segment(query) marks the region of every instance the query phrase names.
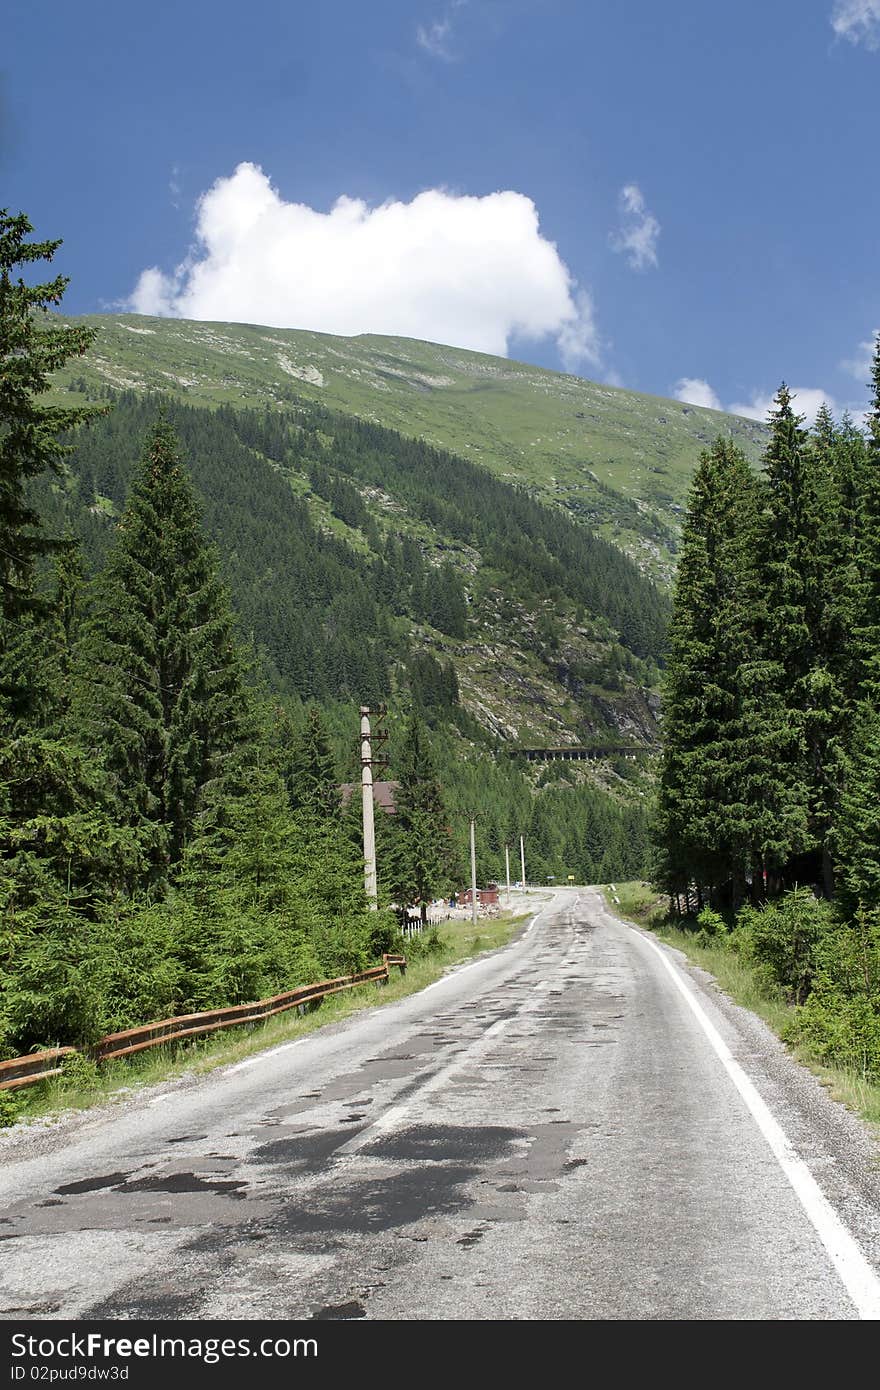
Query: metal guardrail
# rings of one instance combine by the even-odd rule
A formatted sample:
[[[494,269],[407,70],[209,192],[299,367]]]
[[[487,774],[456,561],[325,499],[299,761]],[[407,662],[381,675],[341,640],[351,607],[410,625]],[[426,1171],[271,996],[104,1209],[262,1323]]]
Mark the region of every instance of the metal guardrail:
[[[64,1057],[75,1053],[76,1049],[69,1047],[62,1047],[34,1053],[0,1062],[0,1089],[10,1090],[61,1074]]]
[[[168,1042],[191,1038],[229,1027],[258,1022],[292,1008],[303,1008],[330,995],[371,982],[386,983],[390,976],[390,967],[396,966],[405,974],[406,958],[399,954],[383,954],[383,965],[352,975],[338,977],[305,986],[259,1001],[165,1019],[105,1036],[83,1052],[98,1063],[118,1059]],[[77,1052],[74,1047],[63,1047],[30,1054],[0,1063],[0,1090],[8,1090],[51,1078],[62,1073],[64,1058]]]

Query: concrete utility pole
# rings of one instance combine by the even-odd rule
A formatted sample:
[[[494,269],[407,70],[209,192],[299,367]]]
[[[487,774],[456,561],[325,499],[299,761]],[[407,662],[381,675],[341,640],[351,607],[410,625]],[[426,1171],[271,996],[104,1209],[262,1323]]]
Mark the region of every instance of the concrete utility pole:
[[[524,848],[524,838],[521,834],[520,839],[521,876],[522,893],[525,893],[526,889],[525,869]]]
[[[377,870],[376,865],[373,778],[373,765],[383,760],[374,759],[372,753],[372,742],[386,740],[387,734],[382,732],[371,733],[370,717],[373,713],[380,720],[385,714],[385,707],[380,707],[374,710],[366,706],[360,706],[361,723],[360,750],[362,770],[362,805],[364,872],[365,892],[370,910],[377,910]]]
[[[370,708],[362,706],[360,710],[361,720],[362,803],[364,871],[365,879],[365,893],[371,910],[377,910],[377,879],[375,849],[375,836]]]
[[[505,843],[506,888],[506,904],[509,908],[511,891],[510,878],[510,868],[509,845]]]
[[[475,841],[475,816],[470,816],[470,840],[471,874],[472,923],[476,926],[477,920],[477,887]]]

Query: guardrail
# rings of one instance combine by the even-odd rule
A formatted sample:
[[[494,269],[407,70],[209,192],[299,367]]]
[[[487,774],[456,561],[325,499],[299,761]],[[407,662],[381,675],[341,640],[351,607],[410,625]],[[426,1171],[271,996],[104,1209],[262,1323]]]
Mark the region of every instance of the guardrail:
[[[62,1047],[34,1053],[0,1062],[0,1089],[9,1090],[51,1077],[61,1075],[64,1057],[75,1053],[76,1049],[69,1047]]]
[[[368,983],[387,983],[392,965],[405,974],[407,960],[403,955],[385,953],[382,965],[353,975],[342,976],[308,985],[259,1001],[165,1019],[106,1036],[82,1052],[98,1063],[114,1060],[172,1041],[191,1038],[225,1028],[258,1022],[292,1008],[304,1009],[330,995]],[[62,1047],[34,1053],[0,1063],[0,1090],[9,1090],[57,1076],[62,1073],[64,1058],[78,1052],[74,1047]]]

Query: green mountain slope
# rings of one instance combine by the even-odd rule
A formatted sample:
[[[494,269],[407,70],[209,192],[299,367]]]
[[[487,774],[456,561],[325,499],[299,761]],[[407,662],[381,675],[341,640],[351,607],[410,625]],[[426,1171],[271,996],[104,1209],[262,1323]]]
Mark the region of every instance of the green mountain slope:
[[[596,383],[505,359],[415,340],[367,335],[349,338],[303,331],[125,315],[103,315],[81,319],[100,330],[90,354],[58,375],[58,385],[168,391],[194,404],[251,406],[311,401],[424,440],[483,466],[506,481],[524,484],[540,496],[564,505],[633,557],[644,572],[664,583],[671,576],[679,517],[699,451],[722,430],[731,433],[752,459],[760,453],[765,429],[756,422]]]
[[[662,657],[668,602],[627,557],[557,507],[550,507],[466,460],[363,421],[308,405],[281,411],[209,408],[127,391],[113,400],[109,416],[80,433],[60,479],[43,478],[38,503],[51,533],[71,526],[81,540],[90,571],[103,564],[145,436],[160,407],[168,411],[181,441],[234,601],[267,676],[279,693],[305,700],[360,702],[415,696],[459,722],[466,736],[516,746],[655,744],[657,663]]]

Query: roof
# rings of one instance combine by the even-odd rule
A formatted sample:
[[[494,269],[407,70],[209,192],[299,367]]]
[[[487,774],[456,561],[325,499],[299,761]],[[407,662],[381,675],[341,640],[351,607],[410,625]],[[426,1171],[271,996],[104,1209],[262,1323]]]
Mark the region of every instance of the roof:
[[[373,795],[374,803],[387,813],[394,813],[396,809],[395,800],[395,791],[400,785],[398,781],[375,781],[373,785]],[[360,784],[344,783],[340,788],[343,809],[347,806],[357,785],[359,790]]]

